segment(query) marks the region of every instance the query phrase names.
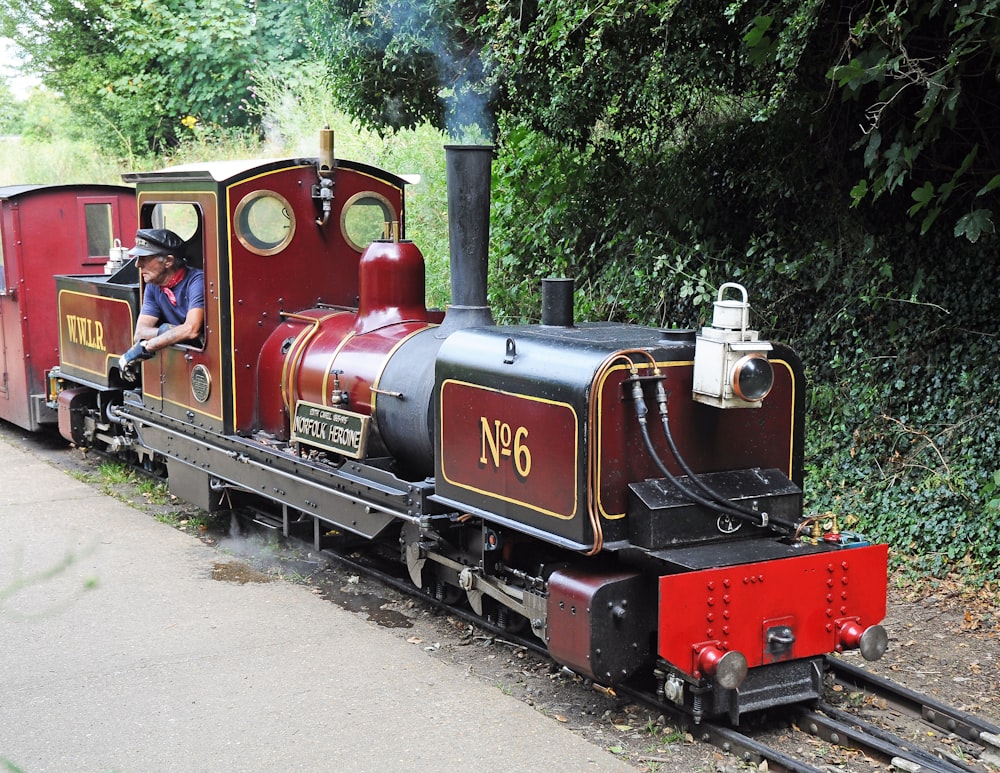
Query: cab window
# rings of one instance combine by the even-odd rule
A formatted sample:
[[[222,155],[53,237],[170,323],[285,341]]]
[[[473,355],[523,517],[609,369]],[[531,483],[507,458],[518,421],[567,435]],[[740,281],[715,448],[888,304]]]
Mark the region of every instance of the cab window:
[[[185,241],[185,257],[188,264],[197,268],[203,268],[204,260],[202,218],[201,208],[196,203],[171,201],[152,204],[143,206],[140,217],[143,227],[169,229]],[[176,344],[175,346],[204,350],[206,337],[204,324],[198,339]]]
[[[399,217],[394,208],[387,198],[375,192],[367,191],[352,196],[345,204],[341,216],[341,230],[345,240],[355,251],[362,252],[372,241],[383,238],[386,223],[399,222]]]
[[[191,202],[160,202],[155,204],[143,207],[142,218],[144,227],[170,229],[186,242],[186,262],[203,269],[202,220],[200,207]]]
[[[236,236],[242,245],[249,251],[257,255],[268,256],[277,254],[285,249],[293,239],[296,225],[294,211],[288,200],[276,192],[267,190],[260,190],[249,193],[239,202],[234,213],[234,223]]]

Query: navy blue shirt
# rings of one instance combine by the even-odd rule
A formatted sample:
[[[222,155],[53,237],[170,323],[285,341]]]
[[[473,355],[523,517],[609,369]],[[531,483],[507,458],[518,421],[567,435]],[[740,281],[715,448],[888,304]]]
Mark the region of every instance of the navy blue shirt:
[[[185,275],[178,284],[171,289],[177,304],[171,302],[160,286],[151,284],[146,285],[140,314],[155,317],[161,323],[165,322],[176,326],[184,322],[190,308],[205,308],[204,289],[204,274],[202,270],[188,267]]]

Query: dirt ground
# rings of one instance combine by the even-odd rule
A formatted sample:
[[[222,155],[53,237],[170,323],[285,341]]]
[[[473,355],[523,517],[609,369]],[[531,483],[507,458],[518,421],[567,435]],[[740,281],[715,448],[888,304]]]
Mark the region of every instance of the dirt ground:
[[[630,761],[639,772],[730,773],[760,769],[704,745],[641,706],[587,682],[544,659],[446,615],[362,579],[342,574],[336,568],[318,573],[312,581],[318,591],[340,604],[344,596],[363,599],[357,610],[377,623],[385,612],[402,612],[412,626],[399,631],[405,639],[521,700],[597,744]],[[966,589],[956,582],[944,582],[925,589],[891,587],[885,625],[889,635],[889,650],[881,661],[868,665],[857,653],[848,656],[851,662],[971,714],[983,716],[1000,726],[1000,609],[995,595]],[[789,750],[820,768],[839,771],[841,758],[825,742],[810,738]]]
[[[5,424],[0,433],[82,480],[216,546],[220,554],[212,577],[230,583],[290,581],[308,584],[315,593],[382,626],[393,629],[410,644],[465,671],[528,704],[582,736],[629,761],[639,772],[725,773],[759,769],[699,743],[641,706],[570,674],[544,658],[395,591],[312,556],[304,549],[285,553],[258,540],[232,536],[226,523],[204,523],[195,510],[173,499],[157,500],[128,481],[109,485],[96,470],[101,460],[54,440],[31,438]],[[888,614],[884,623],[889,635],[889,650],[881,661],[866,666],[878,674],[1000,725],[1000,597],[996,590],[966,588],[956,580],[928,581],[918,586],[895,576],[890,584]],[[809,740],[794,750],[822,769],[841,770],[826,744]]]

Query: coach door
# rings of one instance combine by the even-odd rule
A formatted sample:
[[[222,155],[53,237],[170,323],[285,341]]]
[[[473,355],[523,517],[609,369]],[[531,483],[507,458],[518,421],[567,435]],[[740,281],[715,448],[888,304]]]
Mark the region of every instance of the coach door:
[[[2,367],[2,378],[0,378],[0,398],[8,399],[8,377],[6,337],[7,309],[9,298],[6,279],[6,263],[4,257],[4,243],[5,237],[2,213],[0,211],[0,367]]]
[[[216,253],[218,240],[217,233],[216,197],[213,192],[192,191],[188,192],[156,192],[156,202],[149,202],[150,194],[140,194],[140,216],[143,227],[168,228],[185,240],[188,266],[205,271],[205,323],[199,340],[167,347],[145,364],[143,380],[144,399],[147,405],[160,410],[166,415],[215,431],[222,431],[223,405],[220,373],[223,360],[219,329],[219,304]]]
[[[21,235],[19,206],[9,201],[0,199],[0,350],[2,354],[2,377],[0,381],[0,418],[25,426],[27,397],[25,382],[26,367],[23,346],[21,302],[17,289],[20,276],[20,243]]]

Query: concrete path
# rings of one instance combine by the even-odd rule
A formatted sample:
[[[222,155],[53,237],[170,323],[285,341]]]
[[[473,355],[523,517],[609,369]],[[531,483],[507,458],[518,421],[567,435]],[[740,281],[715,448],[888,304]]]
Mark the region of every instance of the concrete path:
[[[0,771],[88,773],[359,771],[498,771],[631,771],[631,767],[524,704],[431,657],[395,631],[381,628],[317,597],[305,587],[282,582],[242,585],[212,580],[211,571],[221,554],[193,538],[104,496],[18,446],[0,439]]]

